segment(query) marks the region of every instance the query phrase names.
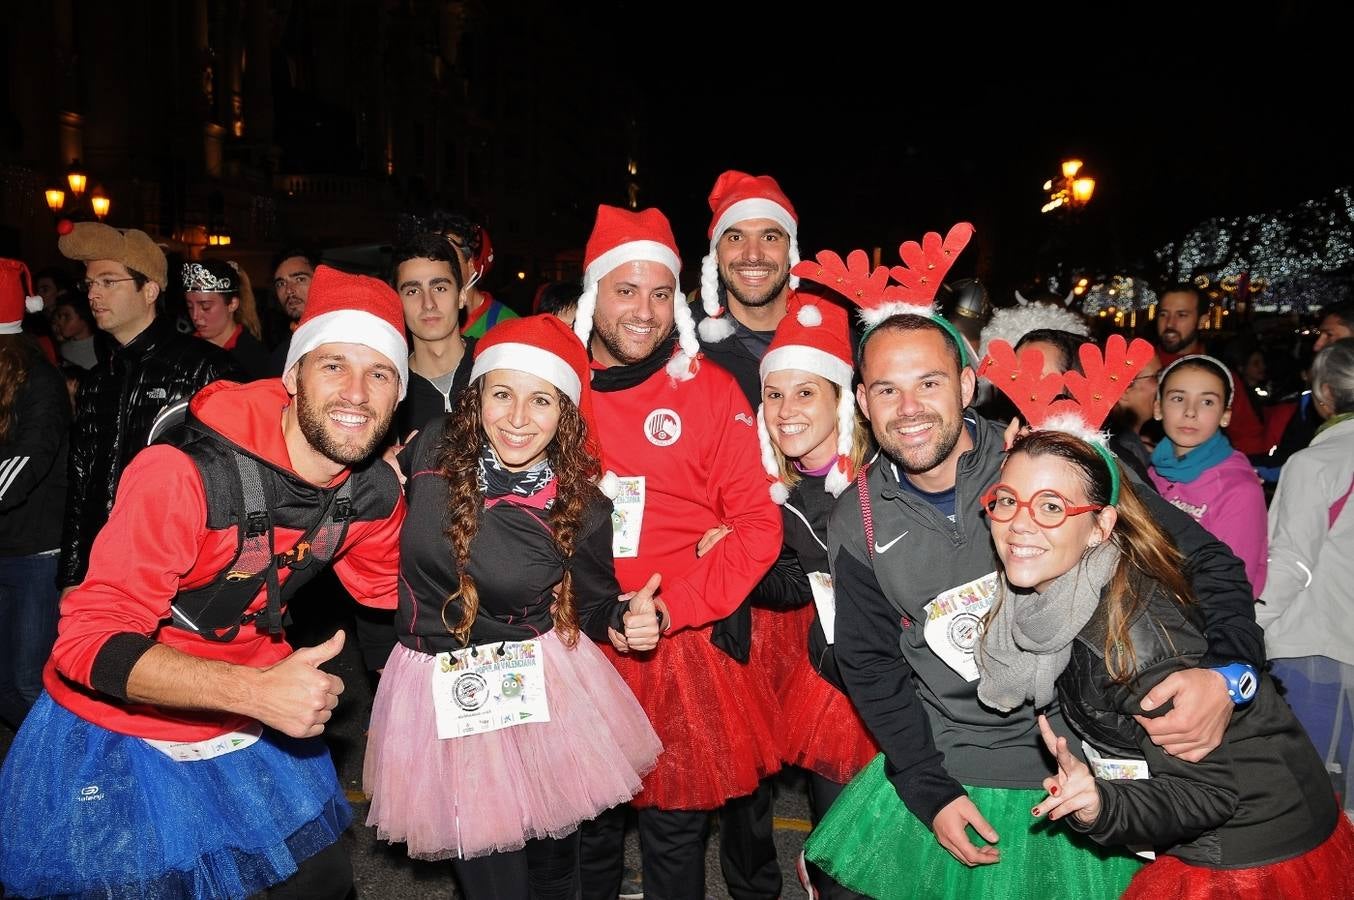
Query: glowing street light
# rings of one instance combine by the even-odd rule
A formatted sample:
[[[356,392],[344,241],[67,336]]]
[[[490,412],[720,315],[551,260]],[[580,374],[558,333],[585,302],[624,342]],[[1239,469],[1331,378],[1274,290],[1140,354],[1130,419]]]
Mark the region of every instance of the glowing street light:
[[[87,185],[87,175],[79,163],[78,159],[72,162],[69,167],[66,174],[67,179],[72,195],[77,199],[83,195]]]
[[[90,201],[93,212],[99,221],[103,221],[108,214],[111,205],[111,201],[103,192],[102,187],[96,187],[91,195]]]
[[[1089,203],[1095,191],[1096,181],[1093,177],[1082,174],[1083,162],[1078,159],[1069,159],[1061,162],[1061,177],[1044,182],[1043,189],[1049,193],[1049,199],[1041,208],[1041,213],[1047,213],[1060,208],[1080,209]]]
[[[58,188],[50,188],[45,191],[45,198],[50,210],[54,213],[59,213],[64,204],[65,198],[65,192]]]

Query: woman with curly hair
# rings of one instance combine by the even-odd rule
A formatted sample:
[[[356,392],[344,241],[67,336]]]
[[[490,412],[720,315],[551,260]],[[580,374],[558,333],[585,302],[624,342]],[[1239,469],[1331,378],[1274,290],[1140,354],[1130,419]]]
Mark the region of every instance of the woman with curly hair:
[[[440,427],[428,427],[399,454],[410,508],[402,536],[396,647],[388,660],[374,704],[363,784],[373,800],[368,821],[385,840],[407,842],[410,857],[452,860],[465,897],[568,897],[574,893],[578,824],[635,795],[662,748],[644,712],[594,641],[609,640],[619,652],[644,652],[656,646],[661,627],[653,599],[658,577],[621,603],[612,558],[611,504],[594,484],[601,472],[588,421],[591,406],[587,353],[565,324],[551,315],[503,322],[478,345],[470,385]]]

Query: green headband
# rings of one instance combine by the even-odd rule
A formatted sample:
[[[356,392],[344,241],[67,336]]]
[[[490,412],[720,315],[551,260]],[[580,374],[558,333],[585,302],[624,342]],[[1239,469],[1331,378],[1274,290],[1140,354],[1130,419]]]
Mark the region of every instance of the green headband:
[[[1105,461],[1109,471],[1111,487],[1108,506],[1117,506],[1119,500],[1121,483],[1119,472],[1119,465],[1106,446],[1096,441],[1087,441]]]
[[[928,318],[942,328],[954,341],[958,350],[960,366],[960,370],[969,365],[967,349],[967,343],[954,325],[937,312],[923,318]],[[874,330],[888,320],[891,316],[874,325],[870,325],[863,332],[857,346],[857,357],[861,356],[861,351],[865,342]]]

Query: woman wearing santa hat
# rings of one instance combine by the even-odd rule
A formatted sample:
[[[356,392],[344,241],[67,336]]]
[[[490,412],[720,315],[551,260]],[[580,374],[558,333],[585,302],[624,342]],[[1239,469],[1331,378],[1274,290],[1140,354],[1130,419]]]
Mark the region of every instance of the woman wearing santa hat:
[[[44,356],[36,341],[22,330],[24,315],[42,310],[42,299],[24,288],[24,278],[32,288],[25,265],[17,260],[0,259],[0,649],[0,720],[16,730],[42,691],[42,668],[57,636],[58,594],[55,584],[66,486],[66,460],[71,411],[63,377]]]
[[[609,640],[619,652],[652,650],[661,630],[653,599],[657,576],[622,603],[612,560],[611,502],[593,485],[599,476],[586,351],[567,325],[552,315],[504,321],[478,343],[470,385],[441,426],[426,428],[400,455],[410,509],[402,537],[397,630],[400,641],[388,660],[373,708],[363,787],[373,797],[368,821],[383,839],[407,843],[410,857],[452,860],[466,897],[570,897],[574,887],[578,824],[635,795],[661,750],[658,738],[628,687],[593,642]]]
[[[785,546],[779,560],[751,596],[760,606],[780,609],[803,608],[806,614],[796,616],[791,646],[779,648],[791,661],[785,678],[777,685],[783,739],[782,760],[810,772],[810,813],[815,825],[849,781],[879,752],[842,687],[832,654],[835,609],[826,543],[828,515],[834,503],[864,462],[870,443],[868,432],[856,411],[850,338],[845,311],[831,302],[795,294],[760,365],[762,399],[757,418],[763,463],[770,482],[771,497],[782,508]],[[823,897],[856,897],[813,866],[799,873]]]

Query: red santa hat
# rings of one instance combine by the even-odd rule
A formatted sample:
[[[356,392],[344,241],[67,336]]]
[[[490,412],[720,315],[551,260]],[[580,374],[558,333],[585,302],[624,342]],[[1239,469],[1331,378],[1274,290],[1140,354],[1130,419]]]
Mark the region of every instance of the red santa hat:
[[[837,497],[850,484],[855,473],[849,471],[855,420],[855,400],[852,388],[854,369],[847,316],[844,309],[826,300],[795,294],[790,298],[786,315],[778,326],[768,350],[762,358],[759,371],[763,384],[769,374],[786,369],[802,370],[825,378],[839,387],[837,452],[838,457],[825,482],[826,489]],[[759,438],[764,469],[772,480],[771,497],[778,504],[783,504],[788,497],[788,487],[783,481],[764,415],[764,404],[759,406],[757,414]]]
[[[283,370],[285,374],[308,352],[326,343],[351,343],[366,346],[383,355],[397,369],[400,378],[399,397],[403,401],[408,385],[408,346],[405,339],[402,303],[393,288],[376,278],[349,274],[325,265],[315,268],[304,313],[292,337]]]
[[[477,342],[470,378],[471,383],[489,372],[500,369],[510,369],[530,374],[551,384],[575,404],[588,427],[589,451],[601,460],[600,431],[593,413],[588,352],[567,324],[551,313],[501,321]],[[599,486],[607,496],[615,497],[616,476],[608,471]]]
[[[771,175],[754,176],[730,169],[718,178],[708,198],[713,215],[709,231],[710,249],[702,261],[701,282],[701,301],[707,316],[699,325],[700,337],[708,343],[716,343],[730,336],[735,330],[719,301],[717,244],[725,231],[739,222],[752,219],[770,219],[782,227],[789,238],[789,265],[792,269],[800,260],[797,241],[797,215],[788,198]],[[789,279],[790,288],[797,289],[800,278],[792,274]]]
[[[613,206],[599,205],[596,222],[585,249],[583,288],[577,304],[574,331],[586,348],[590,339],[597,298],[597,285],[602,278],[625,263],[640,261],[657,262],[669,268],[675,280],[679,279],[681,263],[674,235],[667,219],[659,210],[653,208],[635,212]],[[674,315],[680,350],[667,364],[668,374],[679,380],[687,380],[695,375],[699,346],[692,317],[684,295],[678,289],[674,297]]]
[[[32,289],[32,278],[25,264],[15,259],[0,258],[0,334],[18,334],[22,332],[22,319],[26,312],[39,312],[45,307],[41,297],[35,295]]]

